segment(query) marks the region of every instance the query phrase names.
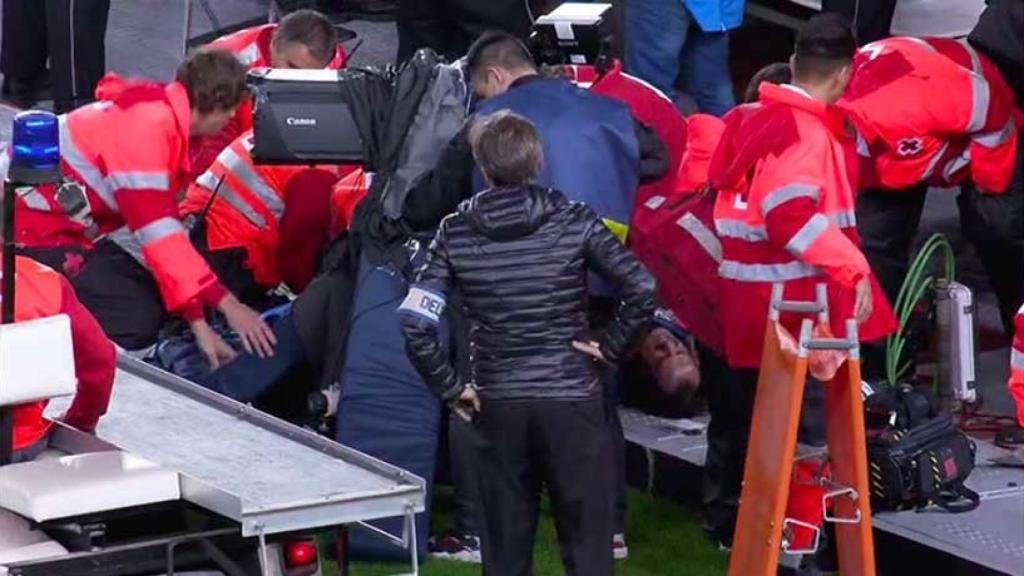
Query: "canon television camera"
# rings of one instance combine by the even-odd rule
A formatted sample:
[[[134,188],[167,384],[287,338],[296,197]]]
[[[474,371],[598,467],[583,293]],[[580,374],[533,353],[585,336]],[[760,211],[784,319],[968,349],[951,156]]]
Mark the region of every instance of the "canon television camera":
[[[353,113],[342,93],[342,87],[347,78],[345,71],[327,70],[302,70],[261,68],[250,72],[247,79],[253,98],[253,116],[254,146],[251,154],[255,164],[351,164],[364,165],[367,161],[363,140]]]

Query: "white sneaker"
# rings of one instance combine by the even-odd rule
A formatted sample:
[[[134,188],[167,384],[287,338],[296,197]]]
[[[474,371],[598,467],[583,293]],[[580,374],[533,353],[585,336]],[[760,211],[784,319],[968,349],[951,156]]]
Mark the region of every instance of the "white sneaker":
[[[613,534],[612,546],[614,560],[623,560],[628,558],[629,552],[625,536],[623,533]]]
[[[462,562],[478,564],[482,562],[479,537],[468,535],[461,535],[453,533],[430,538],[428,542],[430,556],[436,558]]]

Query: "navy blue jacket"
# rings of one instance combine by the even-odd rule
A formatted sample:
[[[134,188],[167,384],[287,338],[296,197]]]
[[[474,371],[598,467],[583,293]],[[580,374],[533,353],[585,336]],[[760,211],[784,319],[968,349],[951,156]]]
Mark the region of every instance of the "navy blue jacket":
[[[623,103],[581,88],[564,79],[533,76],[521,80],[505,93],[482,102],[477,108],[477,116],[487,115],[503,110],[510,110],[530,120],[539,131],[544,150],[545,166],[535,183],[563,192],[570,201],[583,202],[602,218],[628,226],[639,181],[639,147],[633,118],[628,106]],[[474,179],[474,193],[488,188],[477,169]]]
[[[638,184],[659,179],[668,168],[667,151],[653,130],[634,120],[625,104],[574,87],[566,81],[529,76],[517,81],[505,94],[480,104],[477,113],[484,113],[510,107],[537,123],[543,140],[547,169],[544,183],[561,190],[571,199],[584,201],[602,217],[608,217],[628,223],[632,204],[625,204],[624,198],[631,202]],[[434,230],[444,216],[454,211],[460,202],[483,188],[474,184],[475,164],[467,138],[470,121],[447,146],[434,170],[422,176],[406,197],[401,218],[416,231]],[[621,157],[594,168],[595,158],[608,158],[614,154]],[[586,170],[593,170],[607,181],[585,176]],[[583,190],[583,183],[594,183],[594,189]],[[611,117],[604,119],[598,115],[607,111]]]

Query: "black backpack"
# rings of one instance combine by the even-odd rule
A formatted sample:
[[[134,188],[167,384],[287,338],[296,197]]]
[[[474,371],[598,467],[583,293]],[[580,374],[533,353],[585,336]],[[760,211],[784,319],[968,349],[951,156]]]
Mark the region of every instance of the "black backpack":
[[[951,415],[939,411],[933,395],[907,387],[883,387],[865,401],[869,470],[872,509],[876,511],[914,509],[921,509],[933,504],[955,514],[976,509],[980,502],[980,496],[963,484],[975,466],[975,444],[956,428]]]

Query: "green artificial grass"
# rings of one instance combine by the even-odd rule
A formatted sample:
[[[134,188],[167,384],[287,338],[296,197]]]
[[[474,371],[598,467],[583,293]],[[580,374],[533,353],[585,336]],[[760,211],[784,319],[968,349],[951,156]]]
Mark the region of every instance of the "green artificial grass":
[[[621,576],[717,576],[726,573],[727,555],[717,550],[703,534],[699,517],[692,511],[676,503],[659,499],[638,491],[631,491],[629,501],[629,528],[627,536],[630,555],[628,559],[616,563],[616,575]],[[534,552],[534,572],[536,576],[555,576],[563,574],[550,509],[544,508]],[[421,567],[422,576],[479,576],[479,566],[462,563],[431,560]],[[410,572],[407,564],[383,564],[353,563],[350,576],[385,576]],[[439,490],[434,505],[434,525],[437,533],[452,525],[451,491]],[[328,565],[324,576],[334,576],[336,569]]]

